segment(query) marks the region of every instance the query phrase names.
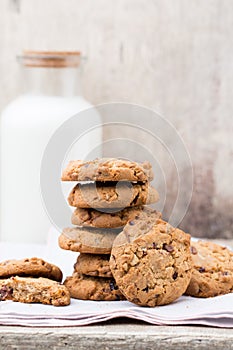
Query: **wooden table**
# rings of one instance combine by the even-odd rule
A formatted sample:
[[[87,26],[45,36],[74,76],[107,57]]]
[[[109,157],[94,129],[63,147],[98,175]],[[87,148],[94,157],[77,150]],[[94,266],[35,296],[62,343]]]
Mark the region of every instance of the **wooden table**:
[[[176,350],[209,349],[213,350],[218,349],[224,350],[233,349],[233,329],[223,329],[208,327],[196,327],[192,326],[188,327],[178,326],[158,326],[148,325],[142,322],[118,320],[119,321],[109,322],[103,324],[81,327],[55,328],[4,327],[0,327],[0,349],[9,350],[17,349],[21,350],[32,349],[42,350],[59,349],[76,349],[81,350],[85,349],[102,350],[109,350],[120,349],[124,350],[139,349],[147,350],[152,349],[156,350],[167,349]]]
[[[43,350],[78,349],[109,350],[120,349],[135,350],[139,349],[148,350],[152,349],[157,350],[168,349],[176,350],[209,349],[213,350],[218,349],[224,350],[233,349],[233,329],[192,326],[156,326],[133,320],[123,319],[118,319],[103,323],[89,326],[57,328],[38,328],[22,327],[0,326],[0,349],[9,350],[23,350],[32,349]],[[220,241],[223,243],[233,246],[233,241]]]

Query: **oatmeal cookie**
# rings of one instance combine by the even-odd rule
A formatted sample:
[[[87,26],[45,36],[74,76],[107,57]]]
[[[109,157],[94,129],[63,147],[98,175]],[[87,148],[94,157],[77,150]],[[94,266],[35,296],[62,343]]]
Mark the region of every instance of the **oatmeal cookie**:
[[[116,284],[113,278],[106,278],[85,276],[76,272],[70,277],[67,277],[64,284],[69,291],[72,298],[80,299],[84,300],[107,301],[117,301],[125,299]]]
[[[140,206],[134,207],[126,208],[120,211],[107,211],[107,212],[90,208],[77,208],[74,212],[72,216],[72,224],[80,226],[102,228],[118,228],[126,225],[128,221],[130,221],[139,216],[139,215],[161,218],[161,213],[146,206]]]
[[[153,179],[153,174],[151,165],[148,161],[141,164],[131,161],[121,159],[113,158],[103,158],[101,159],[96,159],[92,161],[84,161],[82,160],[70,161],[67,167],[64,171],[62,175],[62,181],[123,181],[121,180],[130,181],[149,181]]]
[[[62,249],[74,251],[83,253],[100,254],[110,254],[112,247],[113,242],[117,235],[119,234],[120,230],[118,229],[113,230],[109,229],[98,229],[75,227],[77,228],[65,228],[59,238],[59,245]]]
[[[109,264],[110,255],[106,255],[90,254],[81,253],[78,257],[76,262],[74,266],[75,271],[81,274],[91,276],[96,276],[109,278],[113,276],[112,275]]]
[[[60,282],[62,281],[62,272],[58,267],[53,264],[47,262],[42,259],[35,257],[28,258],[17,260],[11,259],[13,260],[7,260],[0,263],[0,278],[7,278],[12,276],[31,277],[43,277],[51,279]]]
[[[190,251],[190,236],[179,229],[174,228],[162,220],[155,223],[139,220],[138,224],[136,219],[134,222],[128,223],[122,233],[115,239],[112,250],[110,260],[110,267],[113,275],[119,288],[128,300],[138,305],[152,307],[158,305],[169,304],[181,296],[186,290],[191,278],[192,261]]]
[[[18,302],[27,303],[39,303],[57,306],[64,306],[70,304],[70,296],[69,292],[66,287],[55,281],[46,278],[40,277],[39,278],[21,277],[16,276],[6,279],[0,279],[0,301],[10,300]]]
[[[185,294],[196,297],[212,297],[233,292],[233,252],[226,248],[214,243],[199,240],[201,241],[191,243],[191,254],[193,262],[193,267],[191,280]]]
[[[122,182],[124,181],[116,183],[114,182],[99,182],[84,184],[77,184],[72,190],[69,195],[68,200],[69,205],[79,208],[105,208],[109,209],[116,208],[122,209],[126,207],[133,207],[141,205],[150,204],[156,203],[159,199],[159,196],[157,190],[147,183],[138,183]]]

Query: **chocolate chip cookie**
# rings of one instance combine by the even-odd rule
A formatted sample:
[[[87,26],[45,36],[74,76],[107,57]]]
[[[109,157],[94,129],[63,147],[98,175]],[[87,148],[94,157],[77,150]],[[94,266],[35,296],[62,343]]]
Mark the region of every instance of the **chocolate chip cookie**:
[[[38,277],[40,278],[20,277],[18,276],[0,280],[0,301],[10,300],[18,302],[27,303],[39,303],[57,306],[64,306],[70,304],[70,296],[69,292],[66,287],[55,281],[46,278]]]
[[[62,175],[62,181],[123,181],[121,180],[130,181],[149,181],[153,179],[153,174],[151,165],[148,161],[141,164],[136,162],[128,161],[122,159],[112,158],[103,158],[101,159],[96,159],[92,161],[84,161],[82,160],[70,161],[67,167],[64,171]]]
[[[27,258],[19,260],[10,260],[4,261],[0,263],[0,278],[7,278],[12,276],[31,277],[43,277],[51,279],[60,282],[62,281],[62,272],[58,267],[39,258],[34,257],[32,258]]]
[[[68,198],[68,203],[72,206],[82,208],[122,208],[155,203],[159,200],[159,195],[155,188],[154,188],[147,183],[138,183],[122,182],[124,181],[116,183],[114,182],[104,182],[106,183],[99,182],[84,184],[77,184],[72,190]]]
[[[108,301],[124,300],[125,299],[116,284],[113,278],[106,278],[85,276],[76,272],[70,277],[67,277],[64,284],[69,291],[72,298],[85,300]]]
[[[152,307],[158,305],[169,304],[181,296],[185,291],[190,281],[191,276],[192,262],[190,250],[190,236],[179,229],[174,228],[162,220],[155,223],[139,220],[138,224],[135,219],[133,225],[128,223],[122,233],[119,234],[114,242],[110,259],[110,267],[114,278],[119,288],[128,300],[138,305]]]
[[[109,264],[110,255],[106,255],[88,254],[81,253],[78,257],[76,262],[74,266],[75,271],[81,274],[91,276],[96,276],[108,278],[112,277],[112,275]]]
[[[193,262],[193,267],[191,280],[185,294],[196,297],[212,297],[233,292],[233,252],[226,248],[211,242],[200,241],[191,243],[191,254]]]
[[[113,242],[116,237],[120,231],[119,229],[103,229],[85,228],[78,227],[74,228],[65,228],[59,238],[59,246],[63,249],[84,253],[99,254],[110,254]]]
[[[72,216],[72,224],[74,225],[90,227],[103,228],[116,228],[121,227],[126,225],[128,221],[131,221],[140,214],[146,217],[149,216],[157,216],[157,218],[161,218],[161,213],[154,210],[149,207],[143,206],[136,207],[132,207],[126,208],[120,211],[106,212],[90,208],[89,209],[81,208],[77,208],[74,212]]]

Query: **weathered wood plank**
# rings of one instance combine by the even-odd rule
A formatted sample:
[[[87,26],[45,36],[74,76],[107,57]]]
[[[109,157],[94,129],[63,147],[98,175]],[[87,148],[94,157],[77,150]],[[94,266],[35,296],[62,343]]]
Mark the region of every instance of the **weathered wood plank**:
[[[214,350],[216,349],[227,350],[233,348],[233,333],[231,329],[222,329],[203,327],[190,327],[172,326],[166,327],[146,325],[142,323],[133,322],[119,322],[119,321],[106,324],[74,328],[59,328],[55,329],[47,328],[38,329],[21,327],[0,327],[0,349],[14,350],[39,349],[37,350],[52,349],[77,349],[81,350],[86,349],[104,350],[123,349],[132,350],[145,349],[149,350],[174,349],[190,350],[195,349],[201,350],[210,348]]]

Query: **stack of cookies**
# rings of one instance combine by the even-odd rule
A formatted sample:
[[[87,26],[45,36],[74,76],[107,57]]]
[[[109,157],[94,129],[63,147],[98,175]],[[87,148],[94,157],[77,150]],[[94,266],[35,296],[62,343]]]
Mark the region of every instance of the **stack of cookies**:
[[[63,181],[77,181],[76,185],[70,194],[68,200],[70,205],[76,208],[72,216],[72,223],[76,227],[64,229],[59,238],[59,244],[61,248],[74,251],[79,253],[72,276],[66,278],[64,285],[59,284],[62,280],[62,272],[58,267],[38,258],[5,261],[0,264],[0,300],[10,300],[28,303],[40,303],[58,306],[69,305],[70,297],[89,300],[121,300],[126,299],[138,305],[152,307],[171,303],[184,294],[194,297],[211,297],[233,292],[233,252],[214,243],[201,241],[191,242],[190,235],[162,220],[161,214],[145,205],[158,201],[157,191],[149,184],[153,176],[149,163],[140,164],[133,162],[115,159],[102,159],[89,162],[74,161],[69,164],[62,177]]]
[[[118,300],[125,299],[115,282],[110,269],[109,262],[113,242],[117,236],[128,222],[133,226],[133,220],[137,217],[149,217],[155,221],[162,215],[145,205],[157,202],[159,198],[157,191],[151,186],[150,182],[153,178],[153,175],[150,163],[146,162],[142,164],[118,159],[109,158],[85,162],[83,161],[70,161],[62,176],[62,181],[73,181],[77,182],[76,186],[72,190],[68,198],[69,204],[76,208],[72,216],[72,223],[76,227],[64,229],[59,238],[59,246],[63,249],[71,250],[80,253],[74,266],[74,271],[72,276],[66,278],[65,285],[70,291],[71,297],[80,299],[93,300]]]

